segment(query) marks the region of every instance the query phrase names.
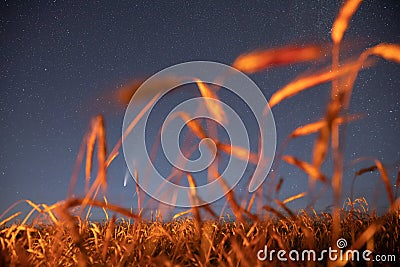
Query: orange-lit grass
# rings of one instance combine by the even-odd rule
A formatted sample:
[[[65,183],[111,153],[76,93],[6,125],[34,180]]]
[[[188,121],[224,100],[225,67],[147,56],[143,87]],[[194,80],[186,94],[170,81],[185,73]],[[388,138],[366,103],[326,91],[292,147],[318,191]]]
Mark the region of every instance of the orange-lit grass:
[[[104,195],[104,202],[96,199],[100,188],[107,189],[106,169],[118,155],[122,138],[107,156],[104,121],[102,116],[95,117],[80,149],[67,200],[50,206],[25,200],[32,208],[20,224],[6,225],[21,215],[19,211],[0,221],[0,265],[77,265],[81,266],[94,265],[161,265],[172,266],[176,264],[203,266],[207,265],[248,266],[261,264],[256,257],[258,250],[267,245],[269,249],[325,249],[333,245],[338,237],[344,237],[350,243],[348,249],[359,249],[363,247],[379,252],[400,254],[399,208],[400,200],[397,196],[397,190],[400,183],[400,167],[397,175],[395,195],[390,182],[389,175],[381,161],[375,159],[375,165],[356,172],[355,177],[369,171],[378,170],[390,202],[389,210],[381,218],[369,211],[365,199],[348,200],[346,204],[350,209],[340,207],[343,160],[343,144],[339,143],[339,126],[360,117],[346,114],[354,82],[360,70],[371,65],[367,58],[372,55],[400,63],[400,46],[396,44],[381,44],[365,50],[356,61],[340,65],[339,58],[339,47],[350,20],[362,1],[349,0],[342,7],[332,27],[332,39],[334,43],[332,54],[332,64],[331,69],[295,80],[273,94],[270,100],[271,107],[305,90],[323,83],[332,82],[331,97],[322,120],[299,127],[289,136],[289,140],[314,133],[319,133],[313,146],[312,165],[293,156],[282,156],[283,160],[297,167],[312,178],[309,191],[316,182],[321,182],[332,187],[334,195],[334,214],[298,212],[290,209],[287,204],[307,195],[305,191],[281,200],[276,197],[270,197],[269,204],[259,205],[265,212],[252,213],[253,202],[263,203],[264,196],[262,187],[247,200],[238,201],[234,191],[230,190],[225,180],[218,172],[218,166],[212,165],[209,171],[209,180],[217,180],[226,194],[226,206],[232,210],[235,220],[231,221],[218,220],[208,221],[202,218],[202,212],[206,211],[216,218],[215,212],[209,205],[197,206],[200,200],[196,193],[196,183],[191,175],[187,174],[193,208],[174,215],[182,220],[163,222],[161,216],[150,222],[143,221],[141,214],[140,189],[136,184],[138,196],[138,209],[136,213],[109,203]],[[249,74],[275,66],[317,60],[321,55],[321,47],[312,45],[304,47],[294,46],[252,52],[239,56],[232,65],[238,69]],[[200,139],[211,137],[218,149],[228,154],[250,162],[257,158],[253,153],[242,148],[220,143],[215,129],[209,127],[214,133],[208,134],[198,122],[189,118],[187,114],[179,113],[181,117],[188,122],[189,129]],[[72,198],[70,193],[76,182],[79,166],[86,150],[85,181],[89,186],[96,141],[98,167],[97,176],[83,198]],[[117,98],[125,104],[141,84],[138,80],[117,92]],[[330,177],[321,173],[320,168],[330,151],[329,141],[334,159],[333,173]],[[103,224],[90,222],[89,216],[91,207],[104,210],[106,220]],[[212,88],[197,80],[197,84],[202,95],[209,98],[219,99]],[[146,111],[155,101],[157,94],[128,126],[123,138],[127,136]],[[27,224],[33,213],[38,213],[47,218],[50,224]],[[206,102],[206,106],[213,115],[223,120],[223,109]],[[89,208],[85,221],[72,208],[79,208],[82,212],[88,204]],[[110,218],[108,212],[117,213],[124,217],[134,219],[133,224],[124,219],[117,220],[115,215]],[[279,193],[284,180],[280,178],[274,192]],[[192,213],[194,220],[181,217]],[[344,261],[333,263],[339,266],[348,263]],[[271,264],[280,264],[276,261]]]
[[[0,243],[4,264],[47,264],[57,265],[78,264],[82,266],[98,264],[126,265],[130,266],[141,265],[173,264],[196,265],[207,262],[212,265],[220,265],[230,261],[233,265],[260,264],[256,257],[258,251],[268,244],[268,249],[300,250],[313,249],[320,251],[329,247],[331,243],[331,228],[333,217],[328,213],[318,213],[314,211],[314,216],[304,212],[293,213],[286,205],[289,201],[304,196],[304,192],[283,201],[276,200],[277,205],[282,207],[283,211],[268,205],[264,206],[265,210],[274,214],[280,219],[265,219],[254,221],[227,221],[223,219],[210,221],[202,221],[201,226],[202,235],[198,235],[198,227],[196,221],[189,218],[164,222],[158,218],[151,222],[140,220],[139,216],[119,207],[99,201],[91,201],[90,205],[106,209],[106,213],[112,211],[137,220],[133,225],[124,219],[118,219],[114,216],[102,223],[91,223],[69,213],[69,209],[82,204],[83,199],[73,199],[56,205],[51,209],[56,210],[60,219],[57,223],[41,225],[14,225],[0,227]],[[389,212],[380,218],[369,212],[367,203],[363,199],[348,202],[346,206],[340,210],[342,227],[339,235],[348,241],[348,249],[361,249],[365,244],[377,253],[400,253],[398,245],[400,235],[399,198],[391,206]],[[275,257],[271,264],[279,264]],[[31,204],[41,210],[40,204]],[[321,262],[327,264],[326,259]]]
[[[272,49],[252,51],[252,52],[241,55],[233,62],[232,66],[237,69],[245,73],[250,74],[270,68],[270,67],[279,66],[315,60],[321,57],[323,53],[322,47],[315,45],[310,45],[306,46],[295,46],[281,47]]]
[[[325,175],[321,173],[319,169],[315,168],[316,167],[306,162],[300,160],[292,156],[287,155],[282,157],[282,159],[288,163],[296,166],[311,177],[315,179],[319,180],[322,182],[327,182],[327,179]]]
[[[350,21],[352,17],[358,8],[362,1],[363,0],[347,0],[342,6],[337,17],[336,18],[333,24],[331,33],[331,37],[333,41],[332,58],[332,69],[335,73],[339,67],[340,48],[340,44],[343,38],[344,34],[348,27]],[[332,82],[332,97],[337,94],[339,89],[338,84],[338,80],[334,79]]]
[[[219,100],[218,96],[204,83],[200,80],[196,78],[196,82],[199,89],[207,107],[207,108],[210,112],[213,118],[216,118],[218,122],[224,124],[228,123],[225,112],[224,111],[221,105],[217,104],[217,102],[215,101],[211,102],[209,99]]]
[[[271,108],[284,100],[297,94],[305,90],[321,84],[329,82],[337,78],[349,75],[353,71],[357,70],[359,65],[355,62],[352,62],[342,66],[335,72],[330,69],[324,72],[314,74],[304,77],[298,79],[290,83],[284,87],[273,94],[269,100],[269,104]]]

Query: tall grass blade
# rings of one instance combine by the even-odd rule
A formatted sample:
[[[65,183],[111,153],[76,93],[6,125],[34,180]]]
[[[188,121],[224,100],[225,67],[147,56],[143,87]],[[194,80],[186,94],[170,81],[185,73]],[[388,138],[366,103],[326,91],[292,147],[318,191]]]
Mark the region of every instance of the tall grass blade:
[[[85,166],[86,184],[85,188],[87,192],[89,186],[91,173],[92,168],[93,154],[96,139],[98,123],[97,118],[93,118],[91,124],[91,129],[89,134],[88,137],[86,147],[87,145],[86,152],[86,162]]]
[[[290,46],[278,48],[263,50],[258,50],[248,53],[240,55],[233,63],[232,66],[237,69],[245,73],[250,74],[264,70],[272,67],[315,60],[321,57],[322,53],[322,47],[315,45],[309,45],[304,47],[298,46]]]
[[[347,0],[341,8],[338,15],[333,24],[332,28],[331,37],[334,43],[336,43],[336,44],[340,43],[346,30],[347,30],[349,23],[349,22],[361,3],[363,1],[361,0]]]
[[[310,135],[319,131],[326,125],[326,121],[324,120],[319,120],[319,121],[307,124],[303,126],[301,126],[297,128],[291,133],[290,138],[296,138],[300,136]],[[336,118],[332,123],[341,124],[353,121],[358,119],[362,117],[359,115],[351,115],[349,116],[345,116]]]
[[[225,112],[224,111],[221,105],[217,104],[216,105],[216,101],[210,101],[209,99],[219,100],[218,96],[204,83],[200,80],[196,78],[196,83],[204,100],[208,110],[210,111],[211,115],[215,118],[220,122],[224,124],[228,123]]]
[[[334,79],[347,75],[356,69],[358,65],[354,63],[349,63],[340,67],[338,71],[334,72],[330,70],[320,73],[310,75],[296,80],[290,83],[272,95],[269,101],[269,104],[271,108],[277,105],[282,101],[295,95],[305,90],[321,84],[326,83]]]
[[[327,179],[325,175],[323,174],[317,169],[312,165],[306,162],[300,160],[292,156],[291,156],[286,155],[281,158],[288,163],[297,167],[313,178],[318,180],[322,182],[327,182]]]
[[[384,168],[382,164],[379,160],[375,160],[376,166],[379,171],[383,182],[386,188],[387,193],[389,198],[390,204],[393,205],[394,203],[394,198],[391,185],[390,182],[386,169]]]
[[[295,200],[303,197],[307,195],[307,193],[305,192],[300,193],[298,194],[285,199],[285,200],[281,202],[284,204],[285,204]]]
[[[3,226],[1,225],[5,224],[10,221],[17,217],[21,214],[21,212],[17,212],[7,218],[0,222],[0,226]]]

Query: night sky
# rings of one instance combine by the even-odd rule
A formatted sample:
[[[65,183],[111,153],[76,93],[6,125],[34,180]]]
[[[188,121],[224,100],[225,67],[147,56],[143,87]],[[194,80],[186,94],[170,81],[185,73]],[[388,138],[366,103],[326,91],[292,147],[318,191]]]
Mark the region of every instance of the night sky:
[[[1,212],[17,200],[24,199],[50,204],[65,199],[73,169],[82,139],[93,115],[104,114],[108,146],[110,150],[121,136],[124,107],[115,102],[114,93],[127,82],[149,76],[171,65],[194,60],[206,60],[231,64],[238,55],[249,51],[293,44],[300,45],[314,43],[329,46],[331,27],[342,1],[280,1],[212,2],[197,3],[190,1],[155,4],[130,1],[2,1],[0,5],[0,206]],[[373,164],[371,160],[354,164],[350,162],[361,157],[371,157],[381,160],[388,171],[394,187],[400,156],[400,65],[379,59],[374,66],[361,72],[356,82],[351,101],[350,113],[364,114],[364,119],[349,124],[346,128],[345,170],[344,175],[344,197],[348,196],[349,187],[355,171]],[[343,42],[343,57],[354,58],[367,48],[382,42],[400,43],[400,2],[392,0],[364,1],[353,18]],[[272,109],[276,124],[278,149],[286,137],[297,127],[317,120],[323,116],[330,92],[330,83],[314,88],[285,101]],[[261,89],[267,99],[277,90],[305,72],[309,73],[330,65],[330,55],[318,62],[274,68],[250,76]],[[129,208],[136,203],[133,180],[123,187],[126,170],[124,159],[120,154],[108,171],[109,190],[107,195],[110,201]],[[369,173],[357,178],[355,196],[365,196],[372,207],[381,209],[388,206],[388,199],[378,173]],[[281,162],[277,171],[285,179],[278,197],[282,199],[307,190],[307,176],[292,166]],[[313,143],[316,135],[292,140],[284,152],[310,162]],[[315,206],[323,211],[333,203],[329,189]],[[76,191],[77,195],[83,195],[84,177],[81,171]],[[305,208],[307,198],[289,204],[292,209]],[[329,160],[322,170],[329,175],[331,171]],[[27,207],[23,205],[16,209],[23,210]],[[239,198],[241,188],[237,188]]]

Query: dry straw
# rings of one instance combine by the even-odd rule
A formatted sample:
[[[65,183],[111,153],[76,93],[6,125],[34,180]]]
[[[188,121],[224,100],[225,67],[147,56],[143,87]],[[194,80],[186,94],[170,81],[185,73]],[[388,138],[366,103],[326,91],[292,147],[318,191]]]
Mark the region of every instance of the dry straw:
[[[396,191],[392,188],[389,170],[379,159],[374,159],[374,165],[357,171],[353,179],[353,185],[357,177],[369,172],[377,171],[385,188],[390,205],[386,213],[379,217],[368,209],[368,204],[364,198],[352,199],[354,186],[351,189],[351,197],[344,206],[340,205],[343,170],[343,148],[339,128],[355,120],[360,120],[362,116],[347,113],[354,84],[359,71],[376,63],[368,58],[374,55],[400,64],[400,45],[383,43],[367,49],[355,60],[340,64],[340,44],[352,18],[362,1],[358,0],[347,0],[341,8],[332,26],[332,65],[327,69],[296,79],[274,93],[269,102],[271,108],[304,91],[325,83],[332,83],[331,97],[321,120],[300,126],[292,132],[287,141],[316,133],[311,164],[293,155],[284,155],[279,159],[298,168],[310,177],[310,192],[301,192],[281,200],[279,194],[286,181],[284,177],[279,178],[268,195],[262,187],[250,195],[244,197],[229,189],[227,182],[219,173],[218,160],[222,152],[254,164],[258,162],[258,153],[220,142],[216,126],[207,122],[207,132],[199,121],[190,119],[187,113],[181,112],[175,115],[185,120],[193,136],[185,138],[185,154],[191,155],[196,148],[189,145],[196,137],[200,139],[211,138],[217,146],[218,153],[215,161],[208,170],[208,181],[217,180],[225,195],[226,204],[221,213],[228,207],[234,215],[218,216],[211,205],[198,205],[203,203],[196,191],[197,185],[191,174],[173,170],[166,180],[180,182],[185,176],[190,187],[189,197],[194,207],[174,215],[173,220],[164,222],[159,210],[148,222],[144,218],[146,207],[140,187],[136,185],[138,200],[136,211],[109,203],[105,195],[107,188],[107,168],[119,154],[123,138],[129,135],[138,122],[158,98],[158,94],[148,102],[138,116],[130,123],[122,137],[108,155],[103,115],[96,116],[92,121],[79,151],[70,186],[67,199],[51,205],[37,204],[29,200],[21,201],[12,206],[0,216],[0,265],[51,265],[84,266],[101,265],[124,266],[262,266],[256,255],[266,244],[270,250],[298,250],[327,248],[336,245],[336,239],[343,236],[349,243],[348,249],[361,249],[365,247],[376,252],[400,254],[400,225],[398,189],[400,182],[400,164],[397,168]],[[312,62],[320,59],[327,51],[326,46],[312,45],[301,46],[293,45],[253,51],[240,55],[231,65],[248,74],[264,71],[276,66]],[[312,189],[317,182],[333,190],[334,208],[333,213],[317,212],[312,209],[296,212],[290,208],[290,203],[305,197],[313,197]],[[197,79],[196,83],[202,96],[206,97],[205,108],[222,121],[227,120],[221,106],[210,100],[219,100],[216,88],[212,87]],[[116,99],[126,105],[143,81],[135,80],[116,92]],[[82,162],[85,164],[84,177],[86,184],[85,196],[81,197],[72,196]],[[25,203],[32,208],[20,223],[16,221],[23,213],[16,212],[3,219],[7,213],[19,203]],[[322,174],[321,167],[330,152],[333,158],[333,175]],[[103,223],[89,221],[92,208],[102,209],[106,219]],[[348,261],[327,262],[326,258],[320,264],[344,266]],[[153,159],[159,146],[156,141],[151,152]],[[136,178],[146,180],[145,174],[134,173]],[[97,171],[93,170],[93,160],[97,157]],[[270,265],[282,265],[275,257]],[[287,265],[295,266],[294,262],[288,260]],[[159,81],[165,85],[169,81]],[[86,211],[86,219],[81,215]]]

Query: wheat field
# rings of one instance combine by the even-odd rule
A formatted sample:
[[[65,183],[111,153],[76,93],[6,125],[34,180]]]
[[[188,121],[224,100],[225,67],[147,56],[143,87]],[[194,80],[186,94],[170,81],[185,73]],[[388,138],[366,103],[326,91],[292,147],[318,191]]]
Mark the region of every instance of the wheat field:
[[[318,60],[325,53],[331,53],[332,62],[326,68],[298,78],[275,92],[269,100],[271,110],[278,105],[285,105],[285,100],[323,83],[332,83],[330,97],[321,120],[307,124],[293,130],[287,141],[309,135],[315,136],[310,163],[293,155],[278,154],[277,160],[295,166],[310,177],[310,187],[318,183],[331,187],[333,192],[333,208],[331,212],[320,212],[312,209],[293,211],[286,204],[307,196],[306,191],[282,200],[276,199],[266,203],[263,199],[262,187],[249,198],[239,203],[234,191],[226,190],[226,202],[232,213],[217,214],[212,205],[197,206],[175,214],[171,220],[165,220],[156,210],[150,219],[141,213],[144,204],[138,196],[137,209],[128,209],[107,201],[107,169],[116,157],[121,157],[122,138],[109,152],[105,137],[106,127],[102,114],[93,118],[77,156],[77,166],[71,181],[67,199],[53,204],[35,203],[29,200],[22,200],[2,213],[0,219],[0,266],[267,266],[298,266],[335,266],[382,265],[395,266],[400,260],[400,200],[397,189],[400,185],[400,165],[398,168],[395,187],[391,183],[392,178],[381,161],[375,158],[370,167],[362,169],[355,174],[355,178],[369,172],[378,172],[390,203],[385,213],[378,215],[369,205],[365,198],[347,199],[345,203],[341,202],[343,172],[343,158],[339,127],[360,119],[359,114],[348,114],[350,99],[358,73],[377,64],[375,58],[400,63],[400,44],[383,43],[367,48],[354,59],[340,60],[342,41],[351,19],[362,1],[349,0],[341,7],[332,27],[332,44],[299,46],[293,45],[253,51],[238,56],[231,66],[249,75],[280,66]],[[317,254],[329,247],[338,249],[338,238],[346,239],[346,250],[370,250],[375,255],[388,255],[388,261],[379,263],[370,261],[355,262],[348,259],[329,261],[326,256],[320,260],[278,260],[277,251],[306,250],[315,250]],[[259,157],[251,152],[217,142],[217,149],[237,157],[250,154],[250,160]],[[73,194],[81,165],[84,166],[86,188],[84,197],[77,197]],[[128,88],[122,88],[116,97],[127,103],[141,83],[135,83]],[[219,99],[213,88],[198,80],[196,83],[203,97]],[[188,126],[195,136],[202,139],[208,136],[200,124],[191,120]],[[32,208],[28,214],[9,212],[19,203],[27,203]],[[191,188],[191,199],[197,202],[196,183],[188,173],[186,179]],[[321,167],[330,154],[332,158],[332,174],[323,173]],[[93,208],[102,211],[105,217],[102,221],[94,221],[89,217]],[[275,253],[263,261],[256,256],[266,247]],[[216,116],[222,116],[221,106],[205,105]],[[134,120],[123,135],[128,135],[135,124]],[[139,197],[143,193],[137,184],[136,192]],[[255,213],[253,207],[257,203],[262,203]],[[274,190],[278,192],[281,188],[282,180]],[[210,174],[219,177],[218,171]],[[151,99],[144,109],[152,104]]]

